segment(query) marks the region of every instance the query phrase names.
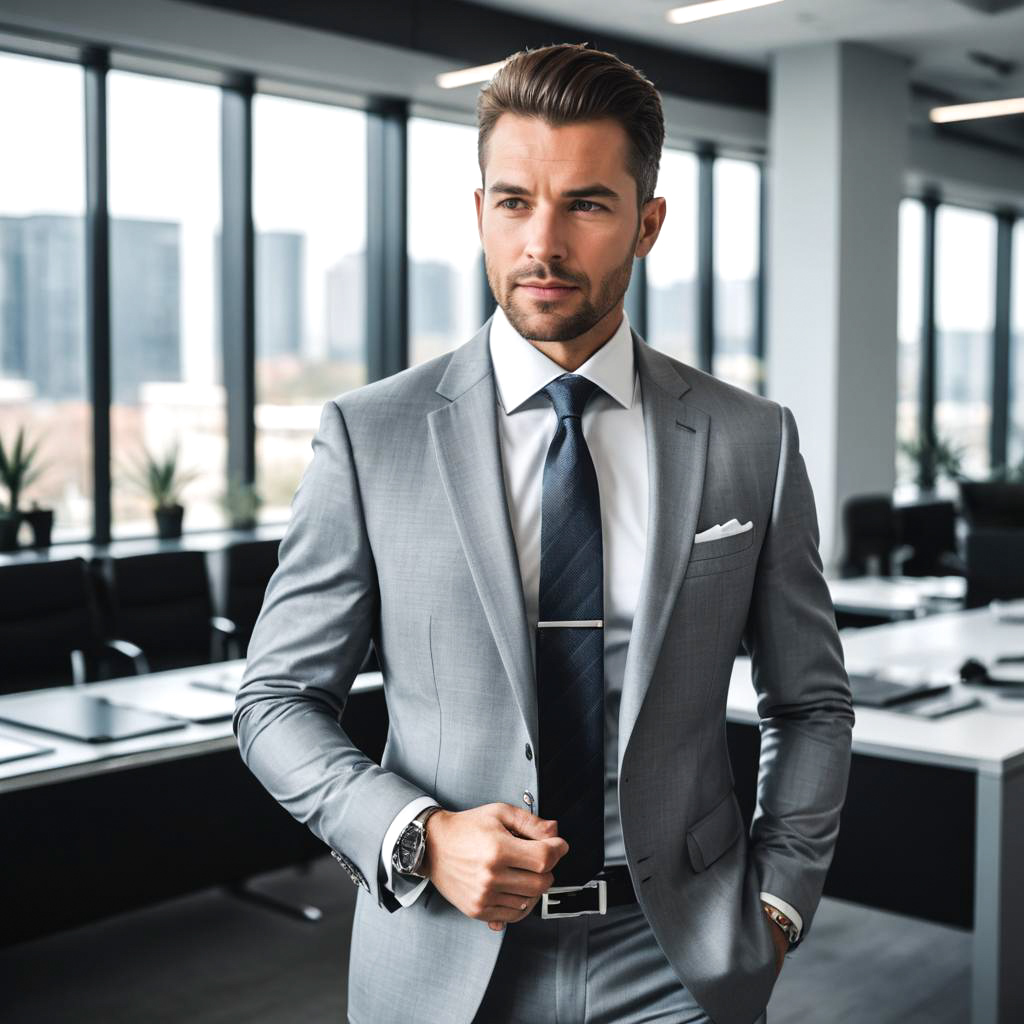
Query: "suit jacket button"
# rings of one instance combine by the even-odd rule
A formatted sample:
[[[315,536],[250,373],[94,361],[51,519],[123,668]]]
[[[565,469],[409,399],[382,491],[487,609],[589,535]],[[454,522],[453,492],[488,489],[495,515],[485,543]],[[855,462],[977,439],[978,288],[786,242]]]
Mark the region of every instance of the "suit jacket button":
[[[533,811],[535,801],[533,795],[530,791],[524,791],[523,796],[523,800],[526,805]]]
[[[525,755],[528,760],[532,760],[533,756],[531,745],[528,742],[525,746]]]

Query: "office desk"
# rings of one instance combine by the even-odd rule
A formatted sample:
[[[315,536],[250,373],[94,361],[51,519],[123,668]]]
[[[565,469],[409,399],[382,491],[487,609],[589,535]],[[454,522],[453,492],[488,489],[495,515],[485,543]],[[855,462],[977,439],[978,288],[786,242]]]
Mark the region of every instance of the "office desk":
[[[261,863],[279,867],[325,847],[268,797],[241,762],[228,721],[95,747],[48,736],[55,753],[0,766],[0,818],[19,822],[21,842],[5,842],[5,859],[17,858],[0,882],[4,934],[18,928],[14,941],[240,876]],[[826,889],[831,895],[974,929],[973,1024],[1017,1024],[1024,1019],[1024,946],[1024,702],[990,697],[988,707],[933,721],[859,707],[854,732],[854,763],[840,837]],[[984,608],[843,633],[848,668],[919,664],[939,675],[952,672],[966,656],[1024,652],[1024,626],[999,625]],[[756,704],[748,658],[735,661],[728,705],[728,724],[738,794],[749,816],[753,806],[758,740]],[[365,751],[379,758],[387,723],[379,672],[358,677],[342,724]],[[109,696],[134,691],[144,697],[194,678],[240,680],[244,662],[240,661],[89,685],[88,691]],[[38,920],[46,905],[77,893],[86,884],[100,892],[76,917]],[[156,834],[143,836],[143,852],[172,842],[170,855],[142,863],[162,884],[138,880],[139,798],[142,824]],[[214,864],[196,857],[194,833],[217,855]],[[0,724],[0,731],[40,741],[44,735]],[[104,782],[142,778],[129,791],[111,790]],[[127,792],[123,815],[115,801]],[[218,781],[220,773],[231,778],[230,787]],[[222,758],[219,774],[209,768]]]
[[[880,709],[858,707],[853,737],[854,761],[836,854],[825,890],[829,894],[973,929],[972,1024],[1018,1024],[1024,1020],[1024,700],[1001,697],[958,684],[954,687],[985,697],[985,706],[931,721]],[[999,623],[986,608],[952,613],[842,633],[848,671],[882,667],[918,667],[937,681],[952,681],[968,654],[987,660],[1004,653],[1024,653],[1024,625]],[[757,752],[749,734],[758,720],[749,659],[739,658],[734,666],[728,706],[738,792],[749,780],[748,765]]]
[[[229,719],[108,743],[81,742],[0,722],[0,733],[55,748],[51,753],[0,764],[0,815],[4,871],[0,873],[0,946],[22,941],[215,885],[240,885],[251,876],[323,855],[328,848],[270,797],[241,760]],[[165,698],[193,680],[240,682],[245,661],[237,661],[88,684],[83,691],[126,702]],[[370,756],[379,756],[387,730],[379,673],[368,673],[357,680],[341,723]],[[350,883],[339,870],[339,882]]]
[[[867,616],[892,621],[914,618],[925,614],[951,610],[962,605],[966,594],[966,578],[957,576],[933,577],[865,577],[843,578],[831,578],[827,580],[836,611],[861,616]]]

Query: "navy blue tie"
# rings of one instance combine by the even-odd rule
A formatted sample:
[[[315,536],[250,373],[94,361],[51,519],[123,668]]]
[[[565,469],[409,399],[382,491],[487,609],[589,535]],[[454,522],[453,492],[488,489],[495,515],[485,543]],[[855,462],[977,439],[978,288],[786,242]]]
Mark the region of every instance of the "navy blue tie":
[[[536,655],[539,727],[539,815],[559,821],[559,834],[569,843],[569,851],[554,868],[554,885],[581,885],[591,880],[604,866],[604,719],[603,552],[598,481],[581,426],[582,410],[598,386],[582,376],[566,373],[543,388],[554,407],[559,422],[545,459],[542,489],[541,552]]]

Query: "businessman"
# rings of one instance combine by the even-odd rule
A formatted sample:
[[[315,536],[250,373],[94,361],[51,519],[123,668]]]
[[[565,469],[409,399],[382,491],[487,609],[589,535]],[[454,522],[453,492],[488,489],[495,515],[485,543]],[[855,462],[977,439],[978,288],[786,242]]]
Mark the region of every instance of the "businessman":
[[[244,761],[273,797],[322,839],[358,888],[349,969],[348,1012],[352,1024],[408,1024],[761,1022],[785,952],[808,935],[834,848],[848,774],[853,716],[842,654],[820,559],[814,503],[791,411],[653,350],[631,328],[622,304],[634,262],[652,250],[666,214],[666,201],[654,195],[664,132],[660,95],[643,75],[611,54],[568,43],[514,54],[480,93],[478,223],[496,313],[455,351],[326,402],[252,641],[232,723]],[[725,713],[731,668],[741,644],[751,658],[762,733],[756,808],[748,833],[736,799],[726,742]],[[339,725],[347,695],[372,640],[382,669],[391,729],[380,766],[358,749]]]

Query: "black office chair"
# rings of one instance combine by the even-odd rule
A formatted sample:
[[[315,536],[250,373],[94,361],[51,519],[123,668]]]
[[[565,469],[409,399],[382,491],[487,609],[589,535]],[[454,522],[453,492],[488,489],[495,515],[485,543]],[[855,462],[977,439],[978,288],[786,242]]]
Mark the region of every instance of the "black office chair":
[[[878,559],[879,565],[878,570],[881,575],[890,575],[892,571],[892,554],[897,545],[894,512],[891,496],[887,494],[871,494],[851,497],[844,502],[842,510],[842,519],[844,538],[844,552],[840,564],[840,575],[845,578],[867,575],[869,567],[868,559],[874,557]]]
[[[983,607],[993,600],[1008,600],[1024,598],[1024,529],[971,529],[966,538],[967,593],[965,603],[967,608]]]
[[[966,575],[966,566],[957,549],[955,504],[951,501],[934,501],[902,506],[896,509],[897,536],[900,544],[911,552],[901,563],[900,570],[903,575],[922,576]]]
[[[960,507],[970,529],[1024,529],[1024,484],[1005,481],[959,481]]]
[[[124,641],[103,639],[95,595],[85,559],[75,558],[11,564],[0,569],[0,692],[10,693],[85,682],[139,671],[142,666],[139,649]]]
[[[235,636],[240,654],[244,657],[256,621],[262,606],[267,585],[278,565],[279,540],[259,540],[233,543],[226,549],[226,614],[236,627]]]
[[[228,618],[214,615],[205,552],[185,550],[106,559],[102,569],[110,586],[111,628],[117,634],[142,648],[150,672],[220,661],[238,655],[234,641],[235,625]]]

